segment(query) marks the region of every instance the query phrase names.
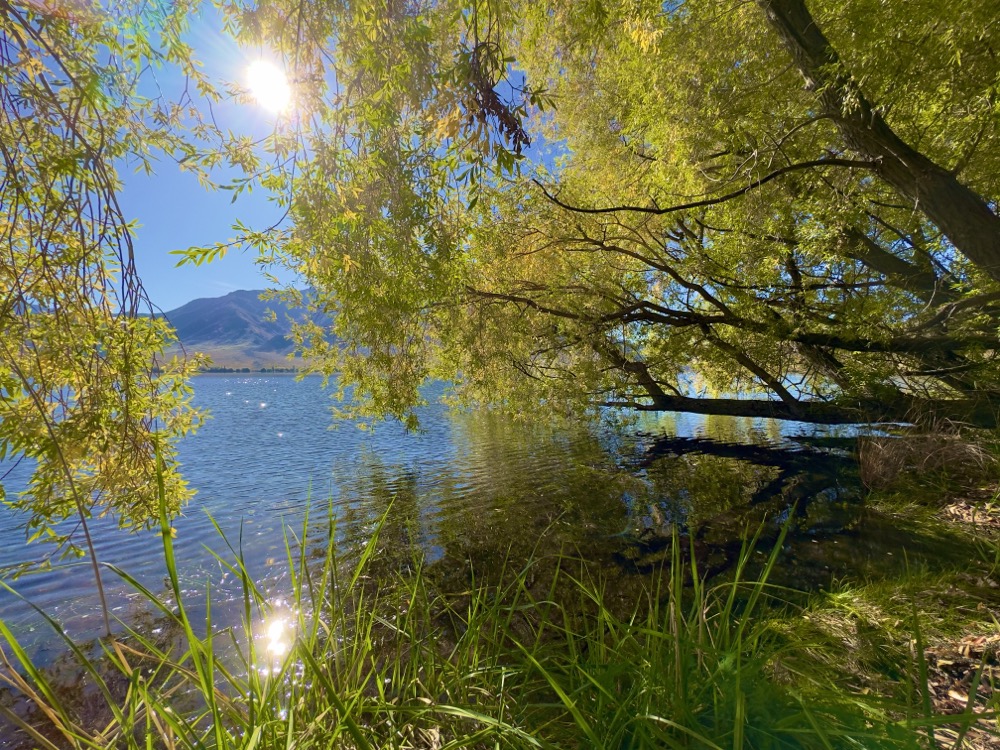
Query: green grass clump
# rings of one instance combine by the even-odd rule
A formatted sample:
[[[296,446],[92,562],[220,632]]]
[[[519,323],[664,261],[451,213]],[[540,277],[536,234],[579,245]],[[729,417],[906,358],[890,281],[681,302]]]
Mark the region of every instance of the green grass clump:
[[[744,576],[757,540],[749,540],[729,581],[709,586],[702,582],[692,552],[687,562],[678,538],[663,573],[625,604],[615,585],[572,556],[537,556],[523,565],[509,562],[486,581],[470,576],[460,591],[438,584],[436,571],[416,558],[406,570],[380,572],[379,527],[350,562],[337,555],[332,519],[322,555],[307,539],[308,517],[301,535],[286,542],[291,606],[275,612],[236,552],[222,562],[243,584],[242,626],[215,630],[209,601],[206,622],[193,622],[185,607],[174,559],[170,526],[164,514],[161,534],[171,590],[164,596],[147,589],[124,571],[115,571],[145,597],[170,635],[154,638],[122,622],[123,633],[88,651],[62,636],[89,688],[88,710],[67,698],[47,671],[36,668],[8,628],[0,622],[4,668],[0,677],[30,702],[18,708],[0,702],[0,710],[29,747],[48,748],[461,748],[780,748],[919,747],[926,744],[927,727],[948,717],[932,717],[919,690],[888,700],[850,691],[834,666],[835,638],[790,637],[786,623],[804,612],[774,605],[779,592],[766,583],[779,555],[783,534],[758,575]]]

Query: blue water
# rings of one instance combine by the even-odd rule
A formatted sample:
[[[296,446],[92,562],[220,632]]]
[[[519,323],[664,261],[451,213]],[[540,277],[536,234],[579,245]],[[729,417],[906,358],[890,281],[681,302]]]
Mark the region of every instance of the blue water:
[[[218,524],[233,547],[239,547],[263,588],[281,591],[287,535],[299,536],[307,510],[324,521],[331,507],[345,539],[358,544],[391,500],[401,506],[392,512],[405,515],[409,535],[431,560],[445,554],[442,538],[474,516],[477,530],[519,519],[528,530],[530,514],[571,502],[567,474],[575,471],[574,451],[591,464],[613,469],[613,463],[586,431],[575,433],[506,422],[483,415],[452,414],[436,402],[420,410],[421,431],[409,434],[397,423],[386,423],[369,432],[331,419],[331,399],[315,377],[300,381],[287,375],[261,376],[202,375],[194,379],[195,402],[212,416],[196,435],[182,440],[179,455],[185,476],[198,493],[176,522],[176,553],[184,584],[193,596],[211,588],[216,611],[239,594],[229,573],[211,552],[232,557],[211,520]],[[56,561],[53,570],[25,575],[11,582],[22,596],[59,620],[66,630],[83,639],[100,633],[100,614],[88,560]],[[112,518],[91,521],[99,560],[123,568],[156,591],[164,591],[161,541],[155,532],[121,532]],[[24,517],[7,510],[0,512],[0,571],[52,553],[51,545],[25,544]],[[40,620],[28,605],[0,592],[0,616],[17,631],[32,633],[40,627]],[[117,617],[132,618],[140,598],[110,572],[104,575],[111,610]],[[23,485],[29,466],[19,466],[4,480],[9,494]],[[533,509],[521,520],[509,504],[524,499]],[[433,402],[439,388],[427,394]]]
[[[233,559],[212,520],[242,554],[260,586],[277,597],[288,587],[284,577],[286,541],[301,537],[307,510],[313,520],[305,534],[322,539],[332,514],[341,546],[361,545],[391,502],[390,541],[420,550],[428,561],[505,553],[513,545],[530,549],[545,532],[549,543],[596,549],[648,517],[650,482],[624,468],[644,447],[637,429],[729,439],[779,442],[803,426],[742,419],[666,415],[621,433],[593,426],[574,428],[516,422],[482,413],[454,413],[435,402],[440,388],[428,391],[430,404],[420,410],[421,432],[408,433],[395,423],[380,424],[373,432],[332,420],[330,398],[316,377],[300,381],[289,375],[258,376],[206,375],[194,379],[195,403],[211,412],[211,420],[179,446],[183,473],[198,493],[176,521],[176,552],[183,585],[194,601],[211,592],[214,617],[225,619],[226,605],[240,597],[232,576],[212,553]],[[57,619],[66,631],[82,639],[100,634],[100,613],[88,560],[63,560],[50,571],[31,573],[11,582],[25,599]],[[92,521],[99,559],[128,571],[156,592],[166,591],[160,537],[154,532],[120,532],[113,518]],[[24,517],[3,509],[0,513],[0,572],[52,552],[45,544],[25,544]],[[0,617],[36,648],[60,650],[62,645],[32,634],[45,630],[39,617],[25,602],[0,591]],[[108,570],[104,576],[112,614],[126,620],[139,616],[141,597]],[[10,494],[23,484],[28,466],[20,466],[4,482]],[[688,491],[662,486],[651,491],[676,495]]]

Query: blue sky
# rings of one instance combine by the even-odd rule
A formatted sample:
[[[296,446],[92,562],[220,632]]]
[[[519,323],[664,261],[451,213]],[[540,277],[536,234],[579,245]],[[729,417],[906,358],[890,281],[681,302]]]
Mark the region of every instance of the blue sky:
[[[134,238],[136,264],[145,288],[153,304],[167,312],[195,298],[220,296],[236,289],[263,288],[266,282],[255,264],[253,251],[230,250],[224,258],[199,266],[176,267],[178,258],[170,252],[193,246],[227,241],[233,237],[232,225],[238,217],[254,228],[265,228],[280,217],[280,211],[267,202],[263,193],[245,195],[232,204],[230,194],[223,191],[207,192],[190,173],[181,173],[172,162],[163,162],[154,176],[130,175],[125,177],[125,186],[119,198],[126,215],[140,222]]]
[[[126,216],[139,222],[134,241],[137,268],[152,303],[164,311],[169,311],[195,298],[220,296],[236,289],[262,288],[267,284],[256,265],[253,251],[230,250],[224,258],[199,266],[176,267],[178,257],[170,254],[174,250],[226,241],[233,237],[232,225],[238,219],[256,229],[266,228],[279,219],[283,212],[266,200],[263,190],[243,195],[233,204],[230,192],[205,190],[193,175],[181,171],[172,160],[164,159],[157,163],[155,174],[134,173],[127,167],[118,167],[124,183],[119,199]],[[215,81],[242,80],[249,63],[261,55],[261,50],[241,48],[221,30],[221,21],[212,8],[205,8],[202,16],[192,19],[188,40],[203,63],[205,72]],[[261,138],[273,130],[276,116],[259,106],[230,103],[214,107],[217,121],[222,127]],[[159,70],[156,79],[167,97],[179,95],[183,82],[175,72]],[[216,181],[225,181],[225,174],[219,174]]]

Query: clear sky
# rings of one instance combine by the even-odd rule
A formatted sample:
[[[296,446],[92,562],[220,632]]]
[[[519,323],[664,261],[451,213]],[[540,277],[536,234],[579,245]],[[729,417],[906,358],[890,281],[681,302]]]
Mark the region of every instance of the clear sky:
[[[280,217],[280,212],[259,193],[242,197],[232,204],[230,194],[222,191],[210,192],[201,187],[192,175],[181,173],[171,162],[162,163],[156,175],[129,175],[119,200],[126,214],[140,223],[134,238],[136,262],[143,284],[152,303],[167,312],[195,298],[220,296],[236,289],[262,288],[267,284],[256,265],[253,251],[230,250],[224,258],[199,266],[176,267],[178,257],[170,254],[174,250],[229,240],[233,237],[232,224],[238,217],[253,228],[266,228]]]
[[[182,172],[171,159],[159,161],[154,175],[134,174],[130,169],[119,167],[125,185],[118,198],[126,215],[140,224],[134,240],[137,267],[151,301],[163,311],[169,311],[195,298],[220,296],[236,289],[263,288],[267,283],[256,266],[254,251],[230,250],[226,257],[200,266],[176,267],[178,257],[169,254],[175,250],[227,241],[235,235],[231,228],[237,218],[255,229],[264,229],[279,219],[282,212],[268,201],[262,190],[242,195],[233,205],[228,191],[207,192],[192,174]],[[241,48],[221,30],[221,21],[211,8],[206,8],[202,16],[191,19],[191,29],[188,39],[209,76],[215,80],[243,81],[249,64],[261,55],[261,50]],[[272,131],[276,116],[260,106],[230,104],[214,107],[217,123],[236,132],[261,137]],[[157,72],[158,82],[166,96],[179,96],[183,83],[178,75],[162,70]],[[226,181],[221,173],[216,181]]]

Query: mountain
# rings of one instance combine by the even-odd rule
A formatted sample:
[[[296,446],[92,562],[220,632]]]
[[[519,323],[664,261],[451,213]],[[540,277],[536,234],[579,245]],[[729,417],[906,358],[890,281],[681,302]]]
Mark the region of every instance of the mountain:
[[[294,350],[289,337],[293,320],[303,320],[306,314],[300,310],[293,311],[280,300],[260,300],[263,290],[238,290],[221,297],[197,299],[164,314],[177,332],[181,348],[189,354],[197,352],[209,355],[212,359],[212,368],[249,368],[255,370],[266,367],[295,367],[297,363],[286,356]],[[267,320],[269,311],[274,312],[275,321]]]

